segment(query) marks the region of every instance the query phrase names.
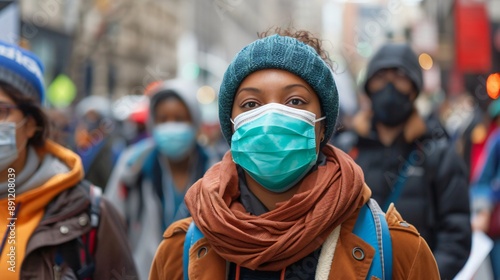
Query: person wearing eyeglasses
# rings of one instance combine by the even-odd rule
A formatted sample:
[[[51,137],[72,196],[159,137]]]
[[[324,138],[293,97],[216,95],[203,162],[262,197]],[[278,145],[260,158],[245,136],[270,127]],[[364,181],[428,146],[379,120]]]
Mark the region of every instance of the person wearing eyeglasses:
[[[32,53],[17,46],[0,41],[0,278],[5,280],[16,279],[111,279],[115,277],[123,277],[127,279],[136,279],[137,275],[130,248],[126,239],[124,226],[119,215],[112,205],[101,194],[101,189],[84,180],[84,173],[80,158],[73,152],[47,138],[49,126],[46,114],[41,110],[45,99],[45,91],[43,79],[43,67],[39,59]]]

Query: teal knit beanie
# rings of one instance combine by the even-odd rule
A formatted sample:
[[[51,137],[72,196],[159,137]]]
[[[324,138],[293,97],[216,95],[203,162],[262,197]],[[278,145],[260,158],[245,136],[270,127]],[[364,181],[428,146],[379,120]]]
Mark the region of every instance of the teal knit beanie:
[[[243,48],[235,57],[224,74],[219,93],[219,119],[222,132],[227,142],[230,144],[232,135],[232,124],[230,120],[235,94],[242,81],[250,74],[259,70],[268,69],[279,69],[288,71],[300,77],[310,85],[319,97],[323,113],[326,115],[325,137],[321,144],[323,145],[328,142],[333,133],[338,114],[339,102],[338,94],[335,82],[331,71],[328,66],[313,48],[294,38],[285,36],[275,35],[257,40]]]

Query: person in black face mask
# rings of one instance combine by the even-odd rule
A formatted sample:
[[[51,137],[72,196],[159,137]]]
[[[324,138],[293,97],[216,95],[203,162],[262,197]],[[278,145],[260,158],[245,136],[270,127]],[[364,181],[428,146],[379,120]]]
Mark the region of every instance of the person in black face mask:
[[[370,80],[369,84],[366,85],[370,87],[372,106],[375,121],[387,127],[392,128],[402,125],[410,116],[413,110],[413,102],[415,99],[417,94],[415,88],[403,69],[393,68],[378,70]]]
[[[416,55],[407,44],[390,44],[383,45],[369,63],[364,88],[372,109],[359,112],[354,118],[352,131],[350,147],[340,147],[348,152],[363,169],[366,182],[373,192],[372,196],[381,206],[384,211],[392,202],[409,223],[414,225],[430,246],[436,259],[442,279],[451,279],[457,274],[467,261],[471,246],[471,233],[467,173],[464,161],[458,155],[446,138],[442,129],[429,127],[415,109],[414,103],[423,86],[423,75]]]

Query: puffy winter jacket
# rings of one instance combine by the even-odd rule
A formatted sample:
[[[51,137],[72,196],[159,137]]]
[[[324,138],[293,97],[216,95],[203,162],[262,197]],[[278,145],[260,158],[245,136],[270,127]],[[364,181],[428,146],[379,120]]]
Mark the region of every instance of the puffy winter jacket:
[[[380,141],[374,129],[364,130],[357,127],[350,137],[351,147],[340,147],[347,150],[364,171],[366,181],[372,190],[372,196],[383,208],[389,196],[394,191],[398,181],[402,185],[400,194],[395,202],[397,209],[406,220],[414,225],[430,246],[436,259],[442,279],[452,279],[464,265],[469,256],[471,245],[471,231],[468,186],[468,173],[463,160],[458,155],[453,147],[443,135],[444,131],[439,128],[429,130],[421,119],[415,113],[407,123],[403,132],[390,146],[384,146]]]

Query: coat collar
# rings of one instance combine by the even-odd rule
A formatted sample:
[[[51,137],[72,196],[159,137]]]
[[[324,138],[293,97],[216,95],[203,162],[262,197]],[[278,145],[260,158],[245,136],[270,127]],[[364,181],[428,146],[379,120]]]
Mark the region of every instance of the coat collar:
[[[407,143],[411,143],[421,137],[425,135],[427,128],[425,122],[415,109],[412,113],[404,125],[403,131],[403,135],[404,139]],[[366,138],[372,138],[372,134],[375,132],[375,128],[373,126],[373,115],[372,111],[361,111],[355,115],[353,119],[353,128],[356,133],[360,136]],[[377,139],[379,137],[375,136]]]

